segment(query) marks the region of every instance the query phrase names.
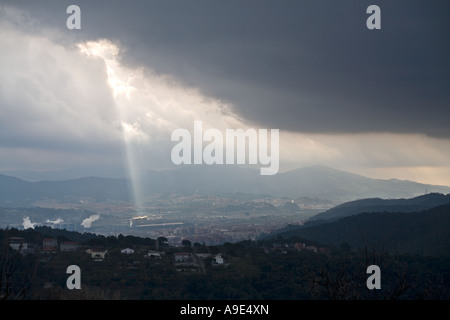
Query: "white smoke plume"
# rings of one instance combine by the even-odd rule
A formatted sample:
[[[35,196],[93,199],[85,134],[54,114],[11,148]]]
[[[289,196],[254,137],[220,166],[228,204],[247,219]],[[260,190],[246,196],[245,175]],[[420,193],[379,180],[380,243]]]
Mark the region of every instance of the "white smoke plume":
[[[26,229],[30,228],[34,229],[34,228],[36,224],[37,223],[32,223],[29,217],[24,217],[23,220],[23,225],[24,229]]]
[[[95,214],[97,215],[92,215],[88,218],[84,219],[81,224],[83,227],[87,228],[91,228],[92,223],[95,221],[99,220],[100,216],[101,215]]]
[[[131,218],[131,220],[147,219],[149,219],[147,215],[143,216],[139,216]]]
[[[58,224],[63,223],[64,221],[63,219],[59,218],[58,218],[54,220],[48,220],[45,222],[50,223],[57,225],[55,224]]]

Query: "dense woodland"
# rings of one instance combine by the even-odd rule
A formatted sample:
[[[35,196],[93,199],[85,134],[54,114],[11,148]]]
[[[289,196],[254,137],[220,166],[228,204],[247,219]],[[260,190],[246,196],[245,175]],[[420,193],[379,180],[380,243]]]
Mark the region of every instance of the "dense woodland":
[[[153,239],[130,236],[101,236],[93,234],[83,234],[44,227],[24,230],[10,229],[0,231],[1,252],[0,256],[1,288],[1,299],[51,300],[70,299],[105,299],[138,300],[207,299],[211,300],[228,299],[260,299],[283,300],[315,299],[319,300],[338,299],[449,299],[450,255],[433,255],[392,254],[381,248],[369,246],[356,249],[344,242],[339,246],[326,246],[300,238],[280,236],[260,241],[246,241],[218,246],[207,246],[197,243],[184,242],[184,247],[169,247],[163,238]],[[8,246],[8,238],[20,236],[31,243],[41,244],[44,238],[52,237],[62,241],[76,241],[83,245],[82,249],[73,252],[37,253],[23,255]],[[222,254],[226,263],[220,266],[212,264],[210,258],[204,259],[204,270],[190,270],[178,271],[173,262],[174,253],[183,251],[198,253]],[[66,286],[66,267],[74,263],[81,268],[81,290],[69,290]],[[378,265],[382,272],[380,290],[369,290],[366,285],[366,267],[372,264]],[[96,261],[86,254],[85,248],[101,248],[109,251],[104,261]],[[150,259],[142,254],[148,249],[164,252],[161,259]],[[316,252],[309,250],[297,250],[292,243],[306,243],[321,249]],[[119,251],[124,248],[134,248],[136,253],[125,255]]]
[[[367,246],[379,248],[392,254],[418,254],[426,256],[450,256],[450,203],[429,209],[416,212],[367,212],[318,225],[314,225],[315,221],[302,227],[289,227],[275,234],[286,239],[295,236],[317,241],[328,245],[337,246],[344,244],[357,249],[361,249]]]

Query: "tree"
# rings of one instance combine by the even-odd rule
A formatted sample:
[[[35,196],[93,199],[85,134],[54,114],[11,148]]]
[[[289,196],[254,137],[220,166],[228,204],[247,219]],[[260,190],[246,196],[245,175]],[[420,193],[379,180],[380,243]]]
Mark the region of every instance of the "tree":
[[[190,241],[186,239],[184,240],[182,240],[182,246],[185,247],[190,248],[191,246],[191,241]]]
[[[17,280],[19,280],[17,276],[18,267],[20,267],[21,261],[18,261],[22,258],[21,254],[22,246],[17,250],[12,249],[9,245],[8,232],[6,232],[3,239],[3,243],[0,249],[0,300],[15,299],[23,299],[27,293],[28,289],[27,285],[22,286],[22,282]],[[25,274],[28,274],[29,270],[25,270]],[[26,269],[28,266],[21,266]],[[31,279],[26,279],[25,283]]]
[[[165,237],[162,236],[157,238],[157,243],[158,247],[164,247],[168,246],[168,239]]]

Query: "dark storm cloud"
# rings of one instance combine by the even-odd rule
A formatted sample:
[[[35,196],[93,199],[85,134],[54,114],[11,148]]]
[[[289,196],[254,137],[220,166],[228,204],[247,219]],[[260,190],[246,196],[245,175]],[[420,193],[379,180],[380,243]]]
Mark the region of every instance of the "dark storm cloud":
[[[27,11],[44,25],[58,27],[73,40],[103,37],[119,40],[124,49],[123,62],[132,65],[146,65],[157,72],[173,74],[189,85],[194,85],[210,95],[233,103],[238,114],[259,126],[303,132],[324,133],[390,132],[409,133],[422,133],[439,137],[450,137],[450,36],[449,1],[358,1],[198,1],[76,1],[3,1]],[[70,4],[80,5],[82,12],[82,31],[65,31],[65,8]],[[366,7],[375,3],[381,7],[381,30],[367,30],[366,25]]]

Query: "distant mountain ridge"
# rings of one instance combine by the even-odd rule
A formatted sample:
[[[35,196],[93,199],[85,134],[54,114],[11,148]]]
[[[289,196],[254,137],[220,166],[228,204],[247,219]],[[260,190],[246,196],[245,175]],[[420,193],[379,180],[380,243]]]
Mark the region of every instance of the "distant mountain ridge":
[[[409,198],[424,194],[428,190],[445,194],[450,193],[450,187],[444,186],[433,186],[410,181],[393,179],[389,180],[373,179],[323,166],[314,166],[297,169],[271,176],[259,176],[259,170],[232,166],[190,166],[171,171],[154,172],[144,175],[140,184],[146,190],[153,192],[176,192],[225,193],[241,193],[264,194],[279,197],[287,197],[295,199],[306,197],[330,200],[336,204],[363,198],[376,197],[388,199],[393,198]]]
[[[124,179],[113,179],[93,177],[84,178],[62,181],[49,181],[29,182],[13,177],[2,175],[0,173],[0,206],[8,207],[9,206],[24,206],[31,205],[35,201],[43,199],[63,199],[84,197],[99,200],[111,199],[129,201],[131,197],[129,190],[128,181]]]
[[[271,176],[260,176],[259,170],[234,166],[184,166],[175,170],[157,171],[152,171],[139,175],[139,181],[130,181],[126,179],[122,179],[91,177],[58,181],[46,181],[30,182],[4,175],[0,175],[0,206],[29,205],[40,199],[60,199],[66,197],[90,197],[98,200],[111,199],[130,201],[138,195],[132,193],[140,189],[142,197],[154,193],[183,193],[191,194],[196,192],[208,194],[240,193],[269,195],[277,197],[288,197],[295,200],[306,197],[329,200],[336,204],[357,199],[373,197],[386,198],[409,198],[424,194],[427,188],[433,192],[450,193],[450,187],[442,186],[433,186],[409,181],[373,179],[342,171],[321,166],[307,167],[286,172]],[[133,184],[139,188],[130,188]]]

